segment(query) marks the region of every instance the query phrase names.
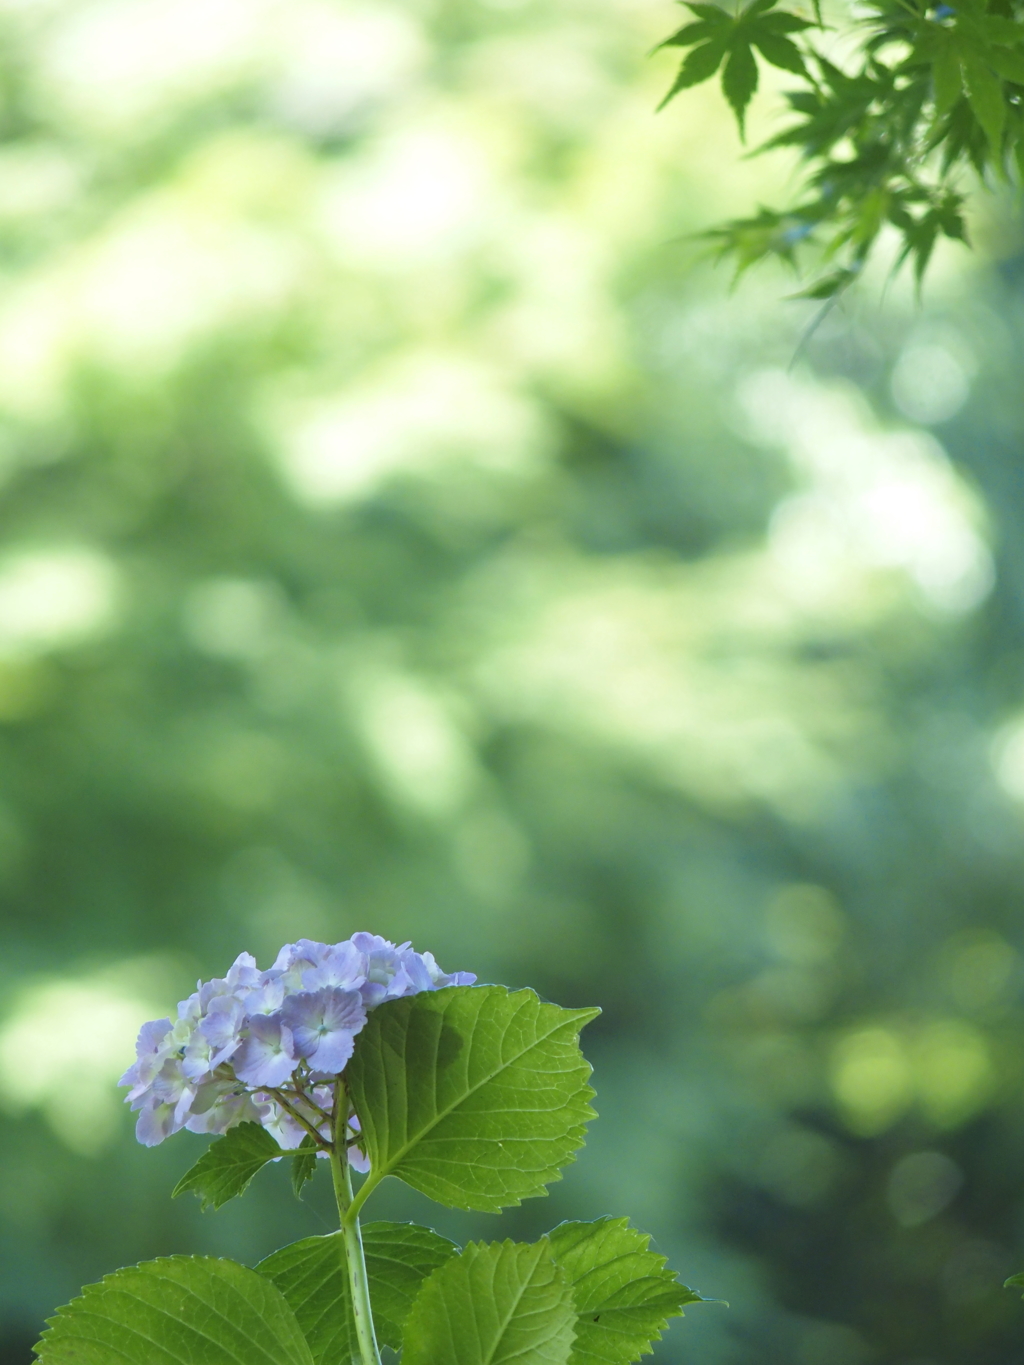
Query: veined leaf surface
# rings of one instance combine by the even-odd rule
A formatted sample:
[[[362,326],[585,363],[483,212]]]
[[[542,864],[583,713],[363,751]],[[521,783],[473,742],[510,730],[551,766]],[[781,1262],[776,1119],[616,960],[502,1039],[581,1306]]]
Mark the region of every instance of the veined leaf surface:
[[[209,1208],[217,1209],[232,1198],[243,1193],[253,1178],[264,1165],[284,1154],[276,1139],[257,1123],[245,1122],[230,1129],[207,1148],[203,1155],[181,1178],[172,1193],[174,1198],[190,1189],[199,1195],[203,1211]]]
[[[572,1349],[576,1309],[565,1273],[552,1260],[547,1238],[535,1244],[500,1243],[468,1245],[463,1253],[440,1268],[424,1284],[414,1304],[407,1323],[402,1365],[568,1365]]]
[[[552,1254],[567,1275],[572,1286],[577,1310],[576,1338],[569,1365],[628,1365],[651,1351],[652,1342],[659,1339],[671,1316],[680,1315],[685,1304],[703,1301],[701,1296],[679,1282],[675,1274],[667,1269],[665,1258],[648,1250],[649,1237],[630,1227],[627,1219],[602,1218],[594,1222],[562,1223],[549,1234]]]
[[[439,1202],[452,1207],[495,1212],[543,1192],[584,1141],[585,1125],[594,1115],[590,1107],[589,1066],[579,1050],[578,1031],[600,1012],[595,1009],[568,1010],[543,1002],[530,990],[511,992],[500,986],[461,986],[392,1001],[374,1010],[359,1037],[346,1075],[372,1170],[355,1201],[358,1207],[382,1178],[392,1173]]]
[[[177,1256],[151,1261],[115,1272],[99,1283],[87,1286],[80,1297],[58,1310],[34,1351],[44,1365],[241,1365],[315,1365],[296,1318],[280,1291],[266,1278],[233,1261],[202,1257]]]

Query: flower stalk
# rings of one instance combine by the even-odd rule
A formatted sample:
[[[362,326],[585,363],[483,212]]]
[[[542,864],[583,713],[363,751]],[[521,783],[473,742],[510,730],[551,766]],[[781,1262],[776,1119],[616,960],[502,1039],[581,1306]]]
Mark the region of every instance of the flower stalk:
[[[353,1198],[350,1166],[347,1158],[346,1145],[349,1104],[344,1083],[340,1077],[337,1082],[330,1151],[330,1157],[335,1195],[338,1208],[350,1289],[353,1317],[360,1356],[360,1365],[382,1365],[372,1317],[367,1271],[358,1216],[349,1216]]]

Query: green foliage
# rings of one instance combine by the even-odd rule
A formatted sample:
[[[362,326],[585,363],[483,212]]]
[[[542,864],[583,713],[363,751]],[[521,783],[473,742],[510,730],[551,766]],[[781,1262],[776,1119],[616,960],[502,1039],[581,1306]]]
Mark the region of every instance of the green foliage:
[[[83,1295],[58,1311],[35,1350],[43,1365],[168,1365],[237,1365],[242,1358],[246,1365],[313,1365],[310,1351],[291,1309],[278,1289],[258,1273],[230,1260],[179,1256],[151,1261],[118,1271],[85,1288]]]
[[[701,1297],[680,1284],[625,1219],[564,1224],[534,1244],[470,1244],[465,1251],[427,1227],[382,1221],[360,1230],[357,1211],[385,1174],[397,1174],[416,1187],[458,1207],[495,1211],[545,1189],[581,1143],[590,1111],[589,1067],[579,1050],[579,1031],[598,1011],[564,1009],[541,1001],[533,991],[461,986],[387,1002],[371,1012],[333,1102],[346,1106],[328,1146],[341,1225],[337,1233],[296,1241],[262,1260],[254,1273],[232,1262],[172,1257],[116,1273],[59,1313],[37,1349],[44,1362],[81,1362],[85,1365],[229,1365],[225,1351],[254,1365],[272,1356],[284,1365],[380,1365],[379,1345],[401,1352],[408,1365],[628,1365],[651,1347],[670,1317]],[[212,1209],[245,1191],[257,1170],[282,1152],[276,1140],[258,1124],[242,1123],[211,1145],[173,1191],[193,1190]],[[350,1104],[359,1115],[372,1167],[355,1200],[345,1160]],[[293,1186],[299,1195],[318,1157],[310,1141],[293,1156]]]
[[[547,1238],[533,1244],[501,1243],[468,1245],[463,1253],[440,1268],[424,1283],[409,1315],[402,1365],[514,1365],[567,1365],[571,1355],[576,1317],[574,1298],[565,1275],[552,1258]]]
[[[665,1258],[648,1250],[649,1237],[630,1227],[627,1219],[602,1218],[594,1222],[563,1223],[548,1234],[552,1256],[565,1271],[573,1287],[578,1318],[570,1365],[627,1365],[650,1351],[652,1342],[659,1339],[670,1317],[681,1314],[684,1305],[702,1301],[702,1297],[679,1282],[675,1274],[666,1269]]]
[[[386,1175],[393,1175],[449,1207],[495,1212],[542,1193],[584,1141],[585,1124],[594,1116],[588,1102],[593,1093],[587,1084],[590,1068],[579,1050],[578,1031],[600,1011],[594,1009],[568,1010],[540,1001],[533,991],[489,986],[448,988],[387,1003],[375,1010],[358,1036],[354,1056],[347,1069],[349,1089],[362,1126],[362,1141],[372,1169],[358,1197],[361,1202]]]
[[[493,1212],[543,1190],[581,1144],[590,1111],[589,1067],[579,1049],[579,1031],[599,1010],[568,1010],[543,1002],[530,990],[459,986],[390,1001],[370,1012],[334,1101],[345,1106],[335,1135],[328,1142],[341,1230],[297,1241],[261,1260],[255,1273],[229,1261],[175,1258],[120,1271],[59,1312],[37,1349],[44,1362],[81,1362],[85,1365],[229,1365],[225,1351],[254,1365],[271,1356],[285,1365],[380,1365],[379,1345],[400,1351],[407,1365],[628,1365],[650,1350],[670,1317],[701,1297],[682,1285],[626,1219],[564,1224],[535,1243],[470,1244],[465,1251],[427,1227],[382,1221],[359,1229],[358,1210],[384,1176],[392,1173],[448,1204]],[[257,1171],[282,1151],[275,1139],[258,1124],[242,1123],[211,1145],[173,1191],[193,1190],[212,1209],[245,1191]],[[345,1159],[350,1105],[358,1114],[372,1169],[354,1200]],[[298,1195],[318,1157],[310,1141],[293,1156],[293,1185]]]
[[[255,1175],[270,1161],[282,1158],[281,1148],[271,1134],[255,1122],[244,1122],[231,1129],[211,1144],[200,1158],[182,1177],[173,1190],[173,1198],[191,1189],[200,1197],[202,1210],[217,1209],[234,1197],[243,1193]],[[306,1159],[303,1153],[296,1161]]]
[[[710,78],[722,67],[722,90],[735,113],[742,134],[745,111],[758,85],[758,73],[754,53],[755,48],[771,64],[799,75],[806,75],[803,55],[788,35],[811,27],[807,21],[774,9],[775,0],[755,0],[734,17],[714,4],[693,3],[687,6],[698,16],[698,21],[686,25],[662,45],[691,48],[670,91],[662,102],[662,107],[680,91]]]
[[[336,1365],[358,1353],[342,1234],[303,1239],[272,1254],[257,1266],[258,1271],[273,1281],[289,1303],[307,1339],[316,1365]],[[423,1280],[459,1251],[455,1244],[428,1228],[410,1224],[380,1222],[364,1225],[362,1235],[377,1341],[396,1350],[401,1349],[406,1318]]]
[[[939,238],[967,241],[963,214],[965,170],[987,179],[1008,177],[1010,165],[1024,166],[1024,27],[1022,7],[1013,0],[970,0],[955,7],[916,0],[874,0],[852,20],[857,44],[845,67],[836,66],[812,40],[810,23],[775,7],[775,0],[758,0],[734,18],[710,5],[689,4],[699,20],[685,26],[664,44],[691,48],[665,101],[715,74],[728,51],[722,77],[723,90],[743,132],[745,111],[758,83],[754,49],[763,59],[800,77],[804,84],[785,96],[796,121],[759,149],[797,148],[805,167],[804,185],[793,206],[728,223],[706,234],[719,256],[733,259],[738,274],[757,261],[774,257],[793,267],[810,251],[825,265],[838,262],[802,293],[815,299],[836,296],[856,278],[884,228],[895,228],[902,240],[895,267],[910,261],[919,285]]]
[[[1012,1287],[1019,1288],[1024,1291],[1024,1272],[1020,1272],[1008,1278],[1004,1283],[1004,1288]],[[1024,1293],[1022,1293],[1022,1297],[1024,1297]]]
[[[132,4],[6,6],[0,20],[11,57],[3,193],[4,631],[22,582],[20,552],[82,546],[113,574],[114,610],[98,637],[15,636],[0,669],[0,844],[5,1042],[41,1011],[53,1037],[52,986],[132,1001],[143,965],[154,974],[114,1056],[89,1037],[32,1093],[11,1042],[0,1135],[6,1183],[0,1233],[2,1349],[16,1361],[54,1306],[116,1265],[210,1245],[247,1264],[323,1227],[331,1181],[323,1170],[298,1203],[267,1173],[211,1227],[197,1200],[166,1201],[192,1138],[136,1153],[112,1081],[130,1058],[133,1029],[248,947],[266,964],[284,937],[375,929],[564,1003],[607,1002],[599,1062],[603,1152],[552,1192],[514,1214],[521,1241],[562,1219],[641,1211],[667,1247],[700,1240],[712,1291],[744,1299],[742,1338],[725,1312],[704,1313],[706,1356],[742,1365],[850,1358],[998,1365],[1018,1359],[1023,1306],[1014,1294],[973,1298],[979,1244],[1024,1266],[1014,1176],[1021,1109],[1018,965],[1003,992],[974,962],[996,945],[1022,951],[1020,807],[993,780],[993,744],[1020,713],[1024,508],[1019,265],[953,255],[955,273],[917,319],[864,298],[814,339],[799,383],[776,382],[800,432],[760,398],[736,411],[745,377],[787,364],[796,341],[769,271],[753,272],[740,309],[663,244],[699,227],[719,182],[771,170],[734,213],[795,205],[787,151],[746,162],[709,154],[705,127],[667,147],[635,123],[649,96],[649,7],[579,4],[372,6],[374,24],[400,12],[414,51],[412,83],[368,59],[366,97],[353,109],[334,53],[365,51],[363,8],[295,0],[284,25],[294,35],[329,30],[319,65],[281,41],[281,6],[242,6],[250,29],[196,69],[190,9]],[[938,430],[939,524],[991,541],[1000,561],[991,597],[975,611],[935,610],[912,573],[844,540],[824,566],[789,559],[791,512],[829,507],[846,527],[908,485],[934,497],[891,450],[894,384],[927,341],[961,361],[975,397]],[[894,1033],[913,1079],[905,1112],[852,1135],[834,1099],[833,1048],[861,1026]],[[997,1080],[965,1124],[935,1126],[919,1096],[957,1082],[960,1053],[940,1068],[905,1019],[908,999],[976,1031]],[[908,1231],[889,1206],[893,1167],[921,1149],[948,1153],[964,1175],[954,1206]],[[834,910],[837,933],[779,926],[777,896],[810,881]],[[759,122],[770,76],[758,52],[762,88],[746,112],[751,146],[804,115]],[[657,116],[680,132],[711,83]],[[381,1217],[419,1217],[396,1180]],[[834,405],[836,380],[859,406],[852,428]],[[446,381],[433,404],[413,380],[427,369]],[[894,556],[920,553],[910,514]],[[946,538],[931,528],[932,566],[949,564]],[[898,1272],[915,1245],[928,1249],[910,1282]],[[827,1319],[847,1324],[860,1341],[827,1340]],[[798,257],[811,222],[786,216]],[[685,20],[665,2],[663,34]]]

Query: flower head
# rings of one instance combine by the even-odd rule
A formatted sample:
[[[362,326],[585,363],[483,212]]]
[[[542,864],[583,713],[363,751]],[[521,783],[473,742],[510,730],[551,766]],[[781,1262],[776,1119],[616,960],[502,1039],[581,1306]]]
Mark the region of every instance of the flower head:
[[[366,1158],[353,1137],[359,1130],[355,1114],[336,1115],[336,1081],[351,1057],[368,1012],[389,1000],[451,985],[472,985],[476,978],[470,973],[444,974],[430,953],[416,953],[408,942],[398,945],[376,935],[361,933],[335,945],[304,939],[284,945],[270,969],[261,971],[251,954],[240,953],[224,977],[198,983],[196,991],[179,1005],[177,1016],[145,1023],[138,1037],[136,1060],[120,1079],[138,1116],[136,1136],[145,1145],[155,1145],[182,1128],[201,1133],[222,1133],[243,1120],[261,1123],[285,1150],[293,1150],[311,1135],[324,1154],[336,1123],[354,1169],[366,1170]]]

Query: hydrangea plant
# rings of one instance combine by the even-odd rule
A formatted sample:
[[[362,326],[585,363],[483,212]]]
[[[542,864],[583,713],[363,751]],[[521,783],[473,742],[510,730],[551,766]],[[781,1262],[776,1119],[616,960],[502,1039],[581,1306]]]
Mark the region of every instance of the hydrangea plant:
[[[399,1352],[405,1365],[625,1365],[648,1352],[671,1318],[702,1297],[682,1284],[625,1217],[563,1223],[538,1241],[455,1244],[427,1227],[386,1221],[361,1225],[361,1210],[383,1179],[393,1175],[447,1207],[495,1213],[545,1192],[583,1144],[593,1093],[578,1034],[599,1010],[559,1008],[529,991],[477,984],[472,973],[443,974],[432,955],[363,932],[333,946],[304,939],[284,947],[268,971],[243,952],[224,977],[201,983],[176,1014],[142,1026],[135,1062],[123,1076],[140,1143],[156,1145],[181,1129],[218,1135],[173,1191],[194,1191],[209,1210],[244,1192],[261,1168],[289,1154],[297,1196],[321,1159],[330,1166],[341,1228],[282,1248],[251,1269],[231,1260],[177,1255],[118,1270],[57,1311],[35,1349],[43,1365],[380,1365],[382,1346]]]

